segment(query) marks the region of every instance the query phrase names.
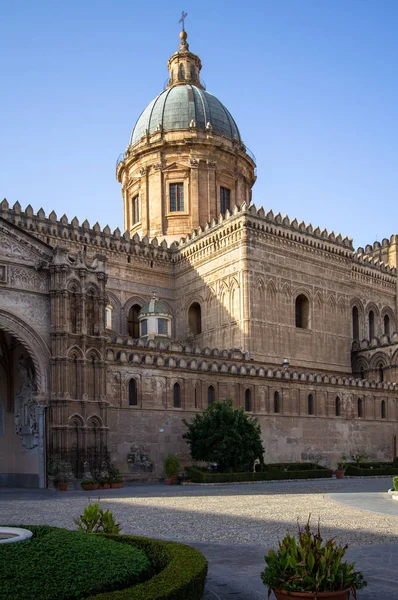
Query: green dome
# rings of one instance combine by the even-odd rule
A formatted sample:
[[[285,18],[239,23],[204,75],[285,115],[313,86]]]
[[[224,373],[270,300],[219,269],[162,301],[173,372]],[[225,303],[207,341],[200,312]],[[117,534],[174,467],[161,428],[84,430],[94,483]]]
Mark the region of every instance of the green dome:
[[[225,106],[214,96],[205,90],[191,84],[174,85],[166,89],[153,100],[145,109],[140,116],[133,130],[130,140],[130,145],[136,144],[147,132],[151,134],[160,129],[167,131],[183,129],[189,129],[193,120],[196,124],[196,128],[205,131],[209,123],[213,132],[233,140],[241,141],[239,130],[232,116]]]
[[[172,312],[166,303],[156,298],[152,298],[149,302],[142,306],[139,312],[139,316],[146,315],[160,314],[165,315],[172,315]]]

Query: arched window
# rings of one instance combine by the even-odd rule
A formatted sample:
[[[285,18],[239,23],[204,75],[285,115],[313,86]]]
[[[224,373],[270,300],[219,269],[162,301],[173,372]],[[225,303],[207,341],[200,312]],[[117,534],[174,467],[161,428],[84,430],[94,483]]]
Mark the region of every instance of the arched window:
[[[381,418],[384,419],[386,418],[386,405],[385,400],[382,400],[381,403]]]
[[[188,313],[189,330],[192,335],[197,335],[201,334],[202,330],[201,323],[201,308],[198,302],[193,302],[189,308]]]
[[[384,373],[383,366],[380,362],[378,369],[379,381],[382,382],[384,381]]]
[[[174,408],[180,408],[181,406],[181,389],[179,383],[175,383],[173,387],[173,404]]]
[[[357,409],[358,417],[363,417],[363,402],[362,398],[358,398],[357,405]]]
[[[215,400],[215,389],[213,386],[209,386],[208,389],[208,405],[211,405]]]
[[[128,315],[128,335],[136,340],[140,337],[139,326],[138,316],[141,308],[139,304],[134,304],[130,309]]]
[[[364,371],[364,367],[362,365],[360,368],[360,379],[364,379],[365,377]]]
[[[314,403],[313,396],[314,395],[310,394],[308,396],[308,413],[309,415],[313,415],[314,413]]]
[[[86,313],[86,327],[88,335],[95,335],[96,321],[96,303],[94,294],[94,290],[89,290],[86,297],[85,301]]]
[[[374,312],[371,310],[368,315],[369,331],[369,340],[372,340],[375,336],[374,317]]]
[[[196,75],[195,74],[195,69],[193,65],[191,65],[190,68],[190,76],[191,80],[195,80]]]
[[[384,334],[386,335],[390,335],[390,319],[388,315],[386,314],[384,317]]]
[[[185,80],[185,69],[183,64],[180,64],[179,67],[179,74],[178,79],[181,81]]]
[[[69,309],[71,333],[77,333],[77,329],[78,307],[78,298],[76,293],[73,289],[70,295],[69,305]]]
[[[138,404],[137,399],[137,383],[136,381],[133,377],[129,382],[129,405],[131,406],[135,406]]]
[[[280,413],[280,396],[279,392],[276,391],[274,394],[274,413]]]
[[[339,397],[337,396],[335,400],[335,416],[341,416],[341,401]]]
[[[355,340],[359,340],[359,314],[357,306],[353,306],[352,311],[352,319],[353,339]]]
[[[246,389],[245,394],[245,411],[247,412],[251,412],[252,410],[251,394],[251,390],[250,389]]]
[[[112,329],[112,319],[113,307],[110,303],[106,308],[105,311],[106,329]]]
[[[300,294],[296,299],[295,304],[295,319],[296,327],[298,328],[309,329],[309,303],[308,299],[304,294]]]

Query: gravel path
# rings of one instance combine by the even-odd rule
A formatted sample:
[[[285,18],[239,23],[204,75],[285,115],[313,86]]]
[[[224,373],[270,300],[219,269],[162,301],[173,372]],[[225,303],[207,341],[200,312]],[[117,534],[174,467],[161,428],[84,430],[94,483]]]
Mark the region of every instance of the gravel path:
[[[359,592],[357,600],[381,600],[397,598],[396,577],[398,570],[398,556],[396,549],[398,530],[398,503],[391,500],[385,492],[390,487],[391,478],[372,480],[342,480],[272,483],[253,485],[221,486],[179,486],[167,487],[161,484],[127,486],[120,490],[105,490],[100,492],[102,506],[111,509],[122,526],[122,533],[135,533],[184,541],[198,547],[209,560],[209,571],[204,600],[254,600],[266,597],[266,591],[259,576],[264,567],[264,555],[287,531],[296,532],[298,518],[304,524],[310,512],[313,525],[320,517],[323,534],[337,536],[339,543],[349,543],[348,558],[355,561],[369,583],[369,587]],[[1,489],[0,494],[0,524],[47,524],[70,528],[75,528],[73,521],[82,511],[89,499],[96,501],[99,492],[90,493],[79,491],[64,493],[47,490],[15,490]]]
[[[297,527],[297,518],[303,525],[311,512],[311,519],[314,525],[320,518],[323,534],[337,536],[339,542],[354,545],[383,544],[396,543],[398,532],[398,519],[392,514],[370,513],[350,505],[338,503],[338,498],[362,488],[379,494],[389,487],[390,478],[363,483],[350,480],[321,482],[287,482],[274,484],[200,487],[181,486],[169,488],[159,484],[127,486],[121,490],[107,490],[91,493],[76,491],[64,494],[52,491],[0,491],[0,522],[5,523],[42,523],[74,529],[73,519],[82,512],[89,498],[95,501],[100,493],[101,505],[112,510],[124,533],[144,534],[149,536],[214,543],[258,545],[265,548],[272,546],[287,532],[294,532]]]

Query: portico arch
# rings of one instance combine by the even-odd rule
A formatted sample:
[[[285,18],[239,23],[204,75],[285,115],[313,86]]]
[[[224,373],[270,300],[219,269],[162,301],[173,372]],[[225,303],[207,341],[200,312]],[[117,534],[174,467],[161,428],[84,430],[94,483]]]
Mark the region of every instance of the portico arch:
[[[32,327],[18,317],[0,309],[1,354],[0,367],[2,382],[2,397],[7,392],[7,402],[2,402],[3,418],[3,432],[0,450],[0,485],[46,486],[46,439],[45,408],[49,398],[50,388],[50,351],[43,339]]]
[[[44,403],[48,399],[50,388],[50,353],[49,349],[42,338],[26,323],[19,318],[5,311],[0,310],[0,329],[5,331],[14,337],[26,348],[33,362],[35,369],[38,401]]]

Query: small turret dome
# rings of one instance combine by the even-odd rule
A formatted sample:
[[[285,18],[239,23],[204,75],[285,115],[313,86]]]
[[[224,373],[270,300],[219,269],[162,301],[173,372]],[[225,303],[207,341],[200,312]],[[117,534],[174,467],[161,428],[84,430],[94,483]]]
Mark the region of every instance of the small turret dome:
[[[166,315],[172,315],[172,311],[166,303],[158,299],[157,295],[154,294],[150,301],[142,306],[139,312],[139,317],[144,316],[157,314]]]
[[[153,133],[159,130],[167,131],[184,129],[188,129],[193,126],[200,130],[210,130],[214,133],[241,142],[241,136],[235,121],[229,111],[215,96],[193,84],[180,84],[167,88],[154,99],[145,109],[140,116],[133,130],[130,141],[131,146],[137,143],[144,135]]]

